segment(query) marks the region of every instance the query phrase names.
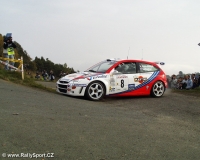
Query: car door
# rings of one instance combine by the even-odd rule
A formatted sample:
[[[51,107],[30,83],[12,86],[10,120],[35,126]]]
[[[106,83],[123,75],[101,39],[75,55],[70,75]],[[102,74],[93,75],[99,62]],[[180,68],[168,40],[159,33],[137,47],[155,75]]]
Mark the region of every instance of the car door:
[[[130,88],[134,88],[134,84],[130,84],[129,80],[133,79],[133,74],[137,73],[136,72],[136,64],[131,62],[126,62],[128,63],[120,63],[117,67],[116,66],[114,70],[115,70],[112,76],[111,77],[111,81],[110,79],[111,83],[111,89],[110,87],[111,92],[115,93],[119,93],[124,91],[128,91]]]

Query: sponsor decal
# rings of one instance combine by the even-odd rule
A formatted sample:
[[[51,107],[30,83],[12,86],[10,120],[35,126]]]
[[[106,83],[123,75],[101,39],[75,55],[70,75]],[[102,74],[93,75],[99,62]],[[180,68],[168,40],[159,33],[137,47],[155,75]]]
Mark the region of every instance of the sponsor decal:
[[[110,88],[110,92],[115,92],[115,88]]]
[[[94,79],[101,78],[107,78],[107,75],[97,75],[99,76],[95,76],[91,77]]]
[[[79,84],[75,83],[73,84],[69,84],[68,87],[72,86],[81,87],[86,87],[88,85],[86,84]]]
[[[149,88],[148,84],[146,87],[146,90],[150,89]]]
[[[164,65],[165,63],[164,62],[160,62],[160,65]]]
[[[110,84],[111,86],[115,86],[115,79],[113,78],[110,79]]]
[[[116,77],[120,79],[123,78],[128,78],[128,76],[124,75],[120,75]]]
[[[134,90],[135,88],[135,84],[128,84],[128,90]]]
[[[137,82],[142,83],[148,80],[147,79],[147,78],[142,76],[138,76],[140,77],[134,78],[134,82]]]
[[[73,86],[80,87],[86,87],[88,85],[86,84],[73,84]]]
[[[92,80],[92,77],[87,77],[87,80]]]
[[[99,75],[95,76],[87,77],[88,80],[96,79],[101,78],[107,78],[107,75]]]

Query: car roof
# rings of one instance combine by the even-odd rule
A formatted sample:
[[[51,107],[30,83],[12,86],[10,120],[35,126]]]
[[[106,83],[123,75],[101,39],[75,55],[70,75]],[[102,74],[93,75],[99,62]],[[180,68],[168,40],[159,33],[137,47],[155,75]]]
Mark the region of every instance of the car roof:
[[[106,59],[107,61],[111,61],[124,62],[133,62],[131,61],[137,62],[141,62],[150,64],[157,65],[157,62],[145,61],[145,60],[131,59],[122,59],[116,58],[112,58],[110,59]]]

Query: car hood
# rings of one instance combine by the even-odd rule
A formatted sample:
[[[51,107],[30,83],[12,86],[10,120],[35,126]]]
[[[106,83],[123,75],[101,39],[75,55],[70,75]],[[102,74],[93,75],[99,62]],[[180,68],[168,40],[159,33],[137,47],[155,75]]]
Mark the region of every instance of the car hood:
[[[82,79],[87,78],[93,76],[101,75],[105,73],[100,73],[86,72],[77,72],[79,73],[75,73],[67,75],[61,78],[60,81],[65,81],[70,82],[71,80]]]

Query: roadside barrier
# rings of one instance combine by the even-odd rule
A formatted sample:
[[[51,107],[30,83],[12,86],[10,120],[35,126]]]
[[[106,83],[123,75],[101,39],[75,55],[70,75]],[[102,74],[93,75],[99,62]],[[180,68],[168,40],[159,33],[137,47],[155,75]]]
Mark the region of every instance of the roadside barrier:
[[[0,57],[0,63],[3,63],[1,64],[6,65],[11,68],[15,70],[16,71],[22,72],[22,80],[24,80],[24,76],[23,61],[23,57],[20,58],[22,59],[15,60],[17,59],[12,59]],[[6,62],[3,62],[6,61],[19,62],[20,63],[18,68],[13,66]],[[2,61],[3,59],[4,61]]]

